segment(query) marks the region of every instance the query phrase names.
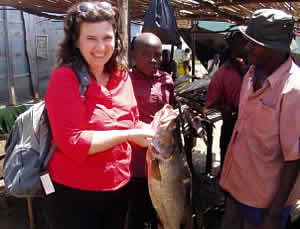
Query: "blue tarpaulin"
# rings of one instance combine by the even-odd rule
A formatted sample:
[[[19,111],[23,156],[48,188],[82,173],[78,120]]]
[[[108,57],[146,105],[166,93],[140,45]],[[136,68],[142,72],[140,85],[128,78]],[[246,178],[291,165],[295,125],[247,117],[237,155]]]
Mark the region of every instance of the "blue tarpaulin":
[[[180,37],[178,32],[176,20],[173,8],[168,0],[152,0],[152,1],[145,15],[144,21],[143,32],[151,32],[157,35],[161,40],[163,44],[171,44],[178,45],[180,42]]]

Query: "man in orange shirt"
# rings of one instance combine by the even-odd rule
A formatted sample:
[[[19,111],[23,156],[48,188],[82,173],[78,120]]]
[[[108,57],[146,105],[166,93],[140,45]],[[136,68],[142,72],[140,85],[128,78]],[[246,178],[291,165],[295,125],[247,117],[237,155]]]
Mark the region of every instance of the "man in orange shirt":
[[[240,95],[239,114],[230,143],[228,147],[220,181],[220,185],[228,194],[226,201],[226,209],[221,228],[240,228],[281,229],[285,228],[291,205],[300,199],[300,179],[298,175],[300,166],[300,123],[298,119],[300,115],[300,68],[295,64],[290,56],[294,25],[293,17],[282,11],[271,9],[261,9],[254,13],[247,27],[240,27],[241,31],[249,41],[246,47],[248,61],[251,66],[244,78]]]

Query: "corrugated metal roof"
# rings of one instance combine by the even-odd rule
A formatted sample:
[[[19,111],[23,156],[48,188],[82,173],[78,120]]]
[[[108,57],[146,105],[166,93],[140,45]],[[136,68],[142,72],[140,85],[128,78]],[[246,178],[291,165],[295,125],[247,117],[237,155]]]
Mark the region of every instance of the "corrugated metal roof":
[[[256,9],[263,8],[272,8],[281,9],[294,15],[299,27],[300,17],[300,0],[295,1],[291,0],[290,1],[276,0],[278,1],[270,0],[263,0],[259,1],[255,0],[170,0],[175,12],[178,24],[185,24],[185,22],[181,22],[181,20],[187,20],[194,19],[223,21],[232,22],[240,24],[245,23]],[[62,14],[66,12],[67,8],[76,2],[81,0],[0,0],[0,5],[12,6],[26,11],[32,13],[39,14],[43,12],[46,13],[51,13]],[[142,21],[147,10],[152,0],[128,0],[129,4],[129,14],[132,20],[138,20]],[[117,5],[120,0],[109,0],[113,5]]]

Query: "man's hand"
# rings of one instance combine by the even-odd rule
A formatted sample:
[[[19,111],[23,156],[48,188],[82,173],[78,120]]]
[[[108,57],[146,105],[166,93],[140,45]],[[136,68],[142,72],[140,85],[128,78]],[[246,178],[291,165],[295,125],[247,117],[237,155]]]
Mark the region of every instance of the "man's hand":
[[[285,162],[284,166],[280,175],[280,184],[278,185],[278,189],[272,201],[271,200],[271,205],[269,206],[265,215],[263,219],[262,223],[259,227],[259,229],[280,229],[281,227],[281,215],[283,210],[285,206],[285,204],[294,185],[298,176],[300,165],[300,159],[297,159],[299,160]]]

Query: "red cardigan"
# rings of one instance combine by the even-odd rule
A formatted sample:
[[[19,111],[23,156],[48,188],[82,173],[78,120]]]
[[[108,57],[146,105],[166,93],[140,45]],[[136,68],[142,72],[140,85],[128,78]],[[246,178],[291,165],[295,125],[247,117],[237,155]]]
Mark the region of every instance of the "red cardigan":
[[[53,71],[48,87],[45,98],[46,105],[53,136],[57,146],[48,166],[51,178],[56,182],[73,188],[96,191],[115,190],[123,186],[129,181],[131,174],[130,175],[131,149],[130,144],[124,143],[115,146],[104,152],[88,155],[92,137],[86,130],[118,130],[134,128],[138,121],[138,112],[131,81],[127,72],[116,70],[111,76],[106,88],[98,86],[95,78],[91,75],[91,83],[85,94],[85,100],[80,97],[79,84],[75,74],[69,67],[64,66],[58,68]]]

